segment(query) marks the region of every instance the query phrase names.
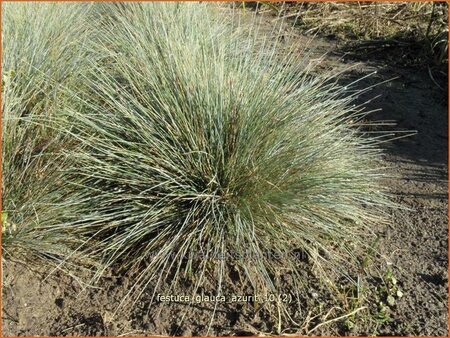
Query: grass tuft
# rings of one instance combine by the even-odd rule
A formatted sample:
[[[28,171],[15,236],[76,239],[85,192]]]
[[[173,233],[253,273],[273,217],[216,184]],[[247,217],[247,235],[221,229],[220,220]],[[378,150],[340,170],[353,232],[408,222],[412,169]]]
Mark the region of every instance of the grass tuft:
[[[74,81],[76,73],[82,62],[85,53],[82,48],[87,33],[81,21],[89,6],[48,3],[2,3],[2,52],[2,174],[2,248],[4,257],[24,258],[61,256],[70,251],[65,245],[72,240],[64,231],[57,234],[47,232],[47,228],[61,221],[64,208],[60,207],[62,201],[66,198],[58,188],[64,182],[59,169],[67,164],[59,154],[64,142],[61,132],[57,130],[54,119],[58,112],[62,99],[60,88]]]
[[[330,75],[312,76],[304,60],[292,53],[282,58],[276,53],[280,44],[278,37],[262,40],[257,37],[258,23],[253,25],[250,33],[228,24],[224,13],[205,4],[99,4],[95,9],[102,13],[102,38],[93,43],[91,52],[99,56],[84,76],[84,87],[76,93],[73,103],[63,108],[68,122],[66,133],[78,143],[77,150],[66,154],[76,164],[66,172],[71,189],[77,192],[76,208],[83,211],[83,216],[64,226],[65,231],[90,241],[82,250],[85,255],[103,262],[98,277],[109,267],[118,266],[138,273],[131,291],[141,291],[150,284],[156,292],[167,287],[174,288],[187,278],[194,282],[194,292],[207,283],[215,285],[218,294],[223,294],[222,283],[231,267],[238,270],[255,291],[278,292],[277,277],[281,271],[300,278],[299,261],[293,254],[299,250],[306,255],[317,273],[328,280],[331,271],[348,274],[348,267],[359,267],[358,255],[366,247],[373,228],[388,222],[387,209],[391,204],[382,183],[385,173],[381,160],[380,139],[364,132],[363,120],[367,115],[362,108],[353,106],[353,100],[358,93],[339,85],[337,78]]]

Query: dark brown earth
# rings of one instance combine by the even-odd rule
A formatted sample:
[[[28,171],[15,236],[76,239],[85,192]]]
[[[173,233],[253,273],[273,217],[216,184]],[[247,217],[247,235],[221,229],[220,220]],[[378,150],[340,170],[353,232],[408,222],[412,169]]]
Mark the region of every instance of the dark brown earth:
[[[391,130],[416,130],[417,134],[385,144],[385,161],[399,178],[388,181],[397,202],[408,209],[392,211],[392,226],[377,230],[380,237],[370,268],[360,275],[360,288],[342,283],[341,298],[320,287],[305,262],[305,287],[297,289],[302,303],[299,307],[289,306],[294,323],[283,319],[280,323],[277,308],[259,309],[251,302],[219,304],[215,312],[215,319],[208,331],[215,303],[202,302],[194,305],[157,302],[149,307],[152,290],[148,289],[134,305],[126,304],[113,316],[133,280],[113,273],[102,279],[96,288],[90,287],[84,289],[75,279],[61,272],[56,272],[45,280],[50,270],[8,261],[3,263],[3,335],[206,335],[267,335],[271,334],[356,335],[393,335],[448,336],[448,310],[448,213],[447,176],[448,112],[447,79],[436,66],[429,69],[427,64],[412,67],[399,60],[399,49],[380,49],[367,54],[345,50],[335,42],[315,38],[309,47],[315,56],[328,53],[319,69],[348,69],[341,80],[344,84],[376,70],[377,73],[359,83],[361,89],[378,83],[373,90],[362,96],[358,102],[381,95],[367,105],[369,109],[382,108],[369,117],[374,120],[395,120],[398,125]],[[237,277],[231,273],[225,282],[227,294],[244,294],[249,291],[237,282]],[[293,292],[290,277],[285,275],[286,293]],[[298,33],[294,40],[301,42],[309,39]],[[266,25],[270,25],[272,18],[267,18]]]

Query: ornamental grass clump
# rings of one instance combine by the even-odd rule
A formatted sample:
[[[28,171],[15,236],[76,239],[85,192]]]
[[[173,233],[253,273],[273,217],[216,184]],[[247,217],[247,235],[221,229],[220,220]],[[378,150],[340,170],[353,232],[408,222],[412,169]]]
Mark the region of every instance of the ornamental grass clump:
[[[364,134],[360,123],[366,115],[361,108],[351,106],[356,94],[350,94],[330,75],[313,76],[294,53],[280,58],[277,39],[261,40],[252,32],[224,23],[230,20],[219,10],[204,4],[146,4],[101,5],[97,8],[102,14],[102,38],[92,44],[93,53],[103,56],[85,75],[86,89],[77,93],[74,104],[66,107],[67,133],[78,142],[79,148],[67,156],[76,164],[66,173],[77,190],[82,218],[72,223],[70,232],[89,241],[82,249],[85,255],[103,262],[99,276],[109,267],[116,266],[136,272],[134,289],[141,291],[146,284],[157,290],[174,286],[182,280],[191,279],[196,290],[207,282],[216,286],[217,294],[223,293],[222,283],[232,265],[254,289],[275,292],[278,287],[274,276],[279,272],[299,275],[299,261],[292,253],[300,250],[306,255],[314,268],[325,277],[330,269],[339,270],[358,261],[356,256],[374,227],[387,222],[386,207],[390,204],[381,184],[383,172],[377,140]],[[273,259],[267,254],[278,253],[278,258]]]
[[[58,114],[58,105],[63,100],[59,88],[74,81],[75,75],[82,62],[85,52],[82,48],[86,34],[82,21],[86,14],[88,6],[48,3],[2,3],[2,190],[2,247],[4,256],[23,255],[29,258],[37,256],[44,257],[56,257],[68,252],[64,245],[69,241],[68,234],[63,232],[56,233],[45,231],[61,221],[60,216],[64,209],[56,206],[64,200],[64,196],[58,188],[62,181],[60,168],[65,166],[65,160],[58,155],[60,149],[65,143],[53,117]]]

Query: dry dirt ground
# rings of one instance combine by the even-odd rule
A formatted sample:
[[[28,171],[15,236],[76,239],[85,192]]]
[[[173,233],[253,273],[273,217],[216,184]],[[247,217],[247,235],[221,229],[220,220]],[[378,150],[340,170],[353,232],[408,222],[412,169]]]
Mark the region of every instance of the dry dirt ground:
[[[391,130],[416,130],[418,134],[385,144],[385,161],[399,178],[388,181],[397,202],[408,209],[392,211],[393,225],[387,228],[376,229],[380,238],[373,249],[377,252],[371,259],[371,268],[361,273],[358,287],[342,284],[341,298],[331,295],[325,287],[319,287],[305,262],[305,287],[297,290],[303,305],[290,309],[294,322],[280,321],[276,308],[263,310],[250,302],[219,304],[214,312],[214,304],[205,302],[193,305],[157,302],[150,308],[151,288],[132,306],[124,306],[112,317],[115,310],[132,283],[132,279],[114,272],[108,277],[104,277],[98,287],[84,289],[72,278],[58,271],[44,281],[50,269],[27,266],[18,262],[3,262],[3,335],[10,335],[204,335],[250,335],[288,333],[320,335],[408,335],[447,336],[448,240],[447,156],[448,152],[447,77],[435,73],[432,80],[426,65],[422,67],[407,67],[397,58],[401,53],[393,48],[355,55],[332,41],[316,38],[309,46],[315,56],[327,53],[319,69],[347,69],[341,81],[350,82],[376,70],[377,73],[358,83],[361,88],[379,84],[360,98],[359,102],[381,95],[367,105],[369,109],[378,108],[383,109],[372,114],[371,119],[395,120],[398,125]],[[240,286],[236,276],[231,273],[225,282],[230,294],[249,292]],[[309,40],[299,32],[294,38],[300,43]],[[285,276],[287,292],[291,281]],[[207,331],[213,312],[215,319]],[[266,25],[270,25],[272,18],[268,17]]]

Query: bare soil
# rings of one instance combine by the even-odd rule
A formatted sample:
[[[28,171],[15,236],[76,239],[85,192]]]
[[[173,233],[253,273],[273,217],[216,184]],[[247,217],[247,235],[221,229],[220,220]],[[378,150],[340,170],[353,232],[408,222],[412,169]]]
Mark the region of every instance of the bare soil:
[[[61,272],[57,272],[48,277],[49,268],[28,266],[19,262],[3,261],[3,334],[8,336],[27,335],[81,335],[85,336],[146,335],[248,335],[288,333],[322,335],[387,335],[448,336],[448,182],[448,115],[447,77],[436,68],[428,69],[427,65],[412,67],[401,62],[398,49],[382,49],[365,54],[360,51],[356,54],[339,46],[335,41],[316,38],[309,45],[314,57],[327,53],[319,69],[348,69],[342,79],[343,83],[352,81],[372,72],[378,72],[358,83],[361,88],[379,84],[359,99],[359,103],[380,95],[368,104],[369,109],[382,108],[370,116],[374,120],[396,120],[395,130],[416,130],[418,134],[385,144],[385,161],[398,178],[388,181],[397,202],[408,209],[392,211],[393,225],[387,228],[376,229],[379,235],[370,269],[360,275],[361,282],[358,288],[342,282],[341,299],[320,285],[304,262],[305,287],[293,291],[290,276],[283,276],[287,292],[298,292],[302,305],[289,308],[294,322],[280,321],[276,307],[261,310],[254,302],[218,303],[216,310],[214,303],[206,302],[191,305],[180,302],[156,302],[149,308],[152,291],[150,286],[134,305],[123,306],[112,316],[132,283],[132,277],[113,272],[94,287],[83,288],[75,279]],[[225,282],[227,294],[248,294],[247,286],[239,284],[239,278],[231,272]],[[299,32],[295,38],[299,41],[310,40]],[[208,329],[214,312],[214,320]]]

